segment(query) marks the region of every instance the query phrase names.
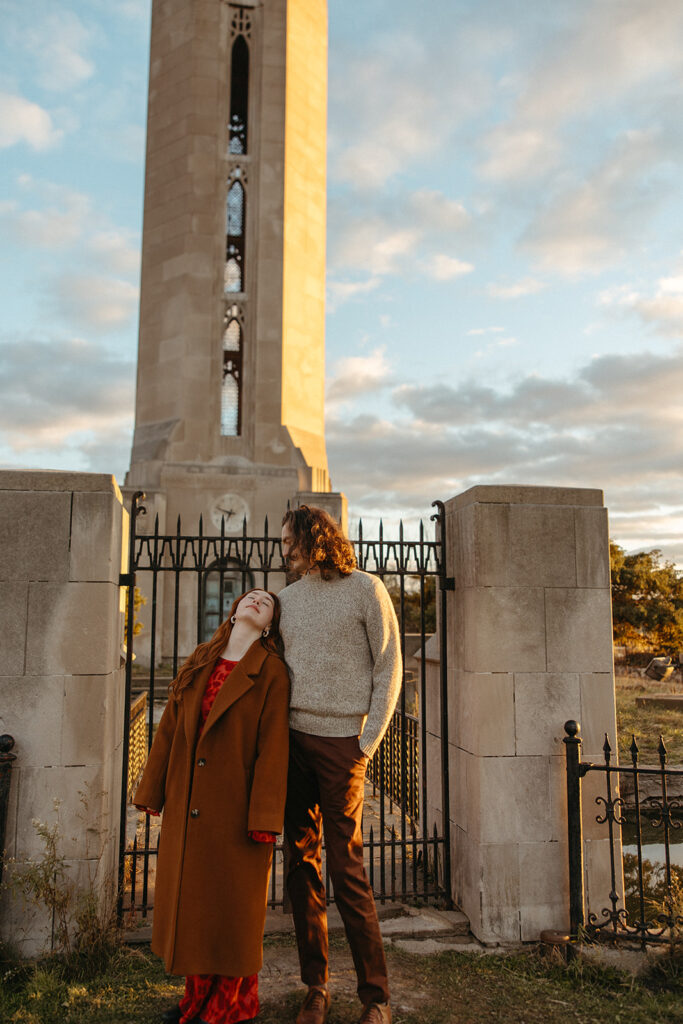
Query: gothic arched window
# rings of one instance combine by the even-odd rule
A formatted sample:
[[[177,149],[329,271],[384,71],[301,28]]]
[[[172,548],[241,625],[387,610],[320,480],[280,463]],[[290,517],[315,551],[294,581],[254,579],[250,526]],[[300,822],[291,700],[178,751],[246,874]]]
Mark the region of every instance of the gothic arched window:
[[[226,208],[226,259],[224,279],[224,289],[225,293],[244,292],[244,262],[246,206],[244,188],[240,181],[234,179],[228,190]]]
[[[238,308],[230,305],[224,315],[223,346],[223,370],[221,404],[221,434],[225,436],[239,436],[241,432],[242,354],[242,327],[238,318]]]
[[[228,190],[227,205],[227,231],[228,235],[239,236],[243,235],[244,205],[244,189],[239,181],[234,181]]]
[[[201,614],[202,641],[209,640],[217,628],[227,617],[231,606],[238,595],[254,586],[253,574],[235,562],[216,562],[210,567],[210,571],[204,575]]]
[[[248,90],[249,84],[249,48],[243,35],[238,35],[233,44],[231,66],[229,138],[229,154],[247,154],[247,147]]]

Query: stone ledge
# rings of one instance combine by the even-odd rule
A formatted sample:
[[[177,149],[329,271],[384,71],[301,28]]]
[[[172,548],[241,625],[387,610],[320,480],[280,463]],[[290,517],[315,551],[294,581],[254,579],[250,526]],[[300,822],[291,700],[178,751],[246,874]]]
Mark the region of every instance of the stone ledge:
[[[116,478],[110,474],[79,472],[68,472],[57,470],[0,470],[0,490],[37,491],[95,491],[113,493],[122,501],[121,494]]]
[[[602,507],[604,503],[603,490],[589,488],[553,487],[514,485],[476,485],[448,501],[447,505],[455,509],[460,509],[475,503],[512,504],[564,506],[581,506]]]

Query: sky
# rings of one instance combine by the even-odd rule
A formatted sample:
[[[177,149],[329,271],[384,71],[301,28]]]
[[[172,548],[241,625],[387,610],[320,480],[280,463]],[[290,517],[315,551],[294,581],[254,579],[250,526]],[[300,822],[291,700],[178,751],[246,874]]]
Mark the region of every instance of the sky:
[[[683,4],[678,0],[579,0],[542,4],[534,0],[368,0],[360,4],[329,0],[327,443],[333,486],[347,494],[352,518],[417,521],[432,505],[477,484],[532,484],[603,488],[613,539],[629,551],[656,548],[683,565]],[[133,420],[150,0],[0,0],[0,465],[113,472],[121,483],[129,463]]]

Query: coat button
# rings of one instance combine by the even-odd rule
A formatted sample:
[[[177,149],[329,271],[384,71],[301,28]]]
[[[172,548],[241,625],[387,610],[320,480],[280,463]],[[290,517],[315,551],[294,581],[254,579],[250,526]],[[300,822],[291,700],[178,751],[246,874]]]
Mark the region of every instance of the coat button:
[[[199,810],[195,808],[196,809],[192,809],[190,813],[193,818],[197,818],[199,815]]]
[[[197,763],[198,767],[203,767],[206,765],[206,761],[204,758],[200,758]]]

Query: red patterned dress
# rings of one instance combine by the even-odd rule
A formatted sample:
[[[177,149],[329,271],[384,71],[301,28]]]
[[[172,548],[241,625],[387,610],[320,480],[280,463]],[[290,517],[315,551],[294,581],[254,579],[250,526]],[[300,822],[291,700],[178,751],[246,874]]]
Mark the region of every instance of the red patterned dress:
[[[200,1020],[206,1024],[235,1024],[255,1018],[259,1011],[258,986],[258,975],[254,974],[247,977],[226,977],[219,975],[188,975],[186,979],[185,994],[180,1003],[181,1024],[186,1024],[195,1019]],[[207,682],[201,708],[198,737],[201,733],[217,694],[237,663],[219,658]],[[248,834],[252,840],[259,842],[275,842],[275,834],[253,831]]]

